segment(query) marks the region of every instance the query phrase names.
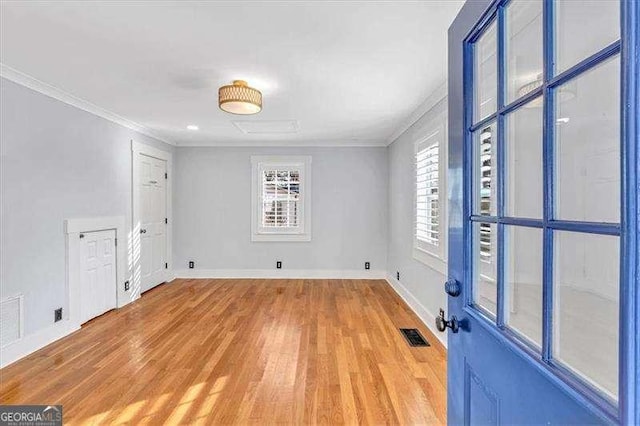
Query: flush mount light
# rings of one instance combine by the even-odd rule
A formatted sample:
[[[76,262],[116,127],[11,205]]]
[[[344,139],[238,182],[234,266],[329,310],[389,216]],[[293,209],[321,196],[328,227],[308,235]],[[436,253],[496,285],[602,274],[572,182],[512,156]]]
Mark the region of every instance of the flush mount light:
[[[542,74],[539,74],[535,80],[529,82],[518,89],[518,97],[521,97],[531,92],[536,90],[541,87],[542,87],[543,83]]]
[[[199,127],[196,125],[188,125],[187,128],[188,130],[195,131],[199,130]]]
[[[529,82],[518,89],[518,97],[522,97],[538,89],[543,86],[543,75],[539,73],[535,80]],[[565,84],[555,91],[560,102],[564,102],[574,98],[575,94],[571,82]],[[543,96],[539,96],[525,105],[525,108],[540,108],[543,104]]]
[[[543,81],[542,74],[538,74],[535,80],[529,82],[525,84],[518,89],[518,97],[522,97],[525,95],[538,89],[543,86]],[[541,95],[525,105],[525,108],[540,108],[543,104],[543,99]]]
[[[262,107],[262,96],[261,92],[248,86],[247,82],[240,80],[235,80],[232,85],[223,86],[219,88],[219,106],[223,111],[235,114],[244,115],[255,114],[261,111]]]

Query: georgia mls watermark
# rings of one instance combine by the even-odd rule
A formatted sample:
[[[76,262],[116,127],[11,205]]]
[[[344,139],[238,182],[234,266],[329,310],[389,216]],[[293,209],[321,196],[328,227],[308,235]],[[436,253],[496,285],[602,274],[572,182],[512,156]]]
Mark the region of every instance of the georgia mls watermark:
[[[0,426],[62,426],[62,405],[0,405]]]

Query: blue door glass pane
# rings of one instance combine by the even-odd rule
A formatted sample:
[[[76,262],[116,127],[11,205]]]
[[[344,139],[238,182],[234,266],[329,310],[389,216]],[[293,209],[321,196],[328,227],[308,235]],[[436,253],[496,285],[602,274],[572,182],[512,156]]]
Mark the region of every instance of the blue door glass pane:
[[[513,112],[506,115],[505,156],[505,215],[512,217],[542,219],[543,213],[543,119],[540,99],[536,98]]]
[[[473,253],[474,257],[473,302],[476,306],[480,307],[491,317],[495,317],[497,312],[497,228],[495,224],[474,222],[473,225]]]
[[[543,241],[542,229],[516,226],[505,226],[505,302],[505,324],[539,349],[542,345],[542,311]]]
[[[496,194],[497,174],[496,148],[497,136],[497,126],[495,122],[485,126],[473,133],[474,173],[474,214],[495,216],[497,212]]]
[[[620,2],[611,0],[591,1],[561,0],[554,2],[555,10],[556,68],[556,73],[560,73],[575,65],[582,60],[596,53],[620,38]]]
[[[554,278],[553,355],[555,360],[578,374],[615,400],[618,395],[618,360],[619,332],[618,328],[619,308],[619,237],[585,233],[556,231],[554,235]]]
[[[542,86],[543,56],[542,0],[511,0],[507,6],[505,23],[506,31],[506,100],[507,104]]]
[[[496,43],[497,37],[497,26],[494,21],[474,45],[474,90],[475,94],[474,99],[474,121],[477,122],[490,115],[496,111],[497,107],[497,47]]]
[[[612,58],[559,87],[556,96],[557,103],[555,117],[556,139],[556,218],[563,220],[620,223],[620,59],[617,55]]]

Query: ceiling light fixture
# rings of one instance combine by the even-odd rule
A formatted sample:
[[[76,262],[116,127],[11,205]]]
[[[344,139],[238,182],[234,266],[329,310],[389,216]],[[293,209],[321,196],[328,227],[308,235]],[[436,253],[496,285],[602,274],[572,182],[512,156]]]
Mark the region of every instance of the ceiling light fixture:
[[[188,130],[195,131],[199,130],[199,127],[196,125],[188,125],[187,128]]]
[[[543,78],[542,74],[538,74],[535,80],[530,81],[522,86],[518,90],[518,97],[522,97],[532,92],[537,90],[543,86]],[[573,87],[574,83],[570,82],[564,84],[554,91],[560,102],[565,102],[574,98],[575,94]],[[538,108],[543,106],[543,96],[539,96],[526,104],[524,108]]]
[[[262,96],[261,92],[248,86],[247,82],[240,80],[234,80],[232,85],[223,86],[219,88],[219,106],[223,111],[235,114],[244,115],[255,114],[261,111],[262,107]]]
[[[518,97],[522,97],[538,89],[543,86],[543,81],[542,74],[538,74],[535,80],[529,82],[525,84],[519,88],[517,93]],[[543,97],[539,96],[525,105],[525,108],[538,108],[542,107],[543,103]]]
[[[539,74],[536,79],[525,84],[518,89],[518,97],[521,97],[542,87],[543,83],[542,74]]]

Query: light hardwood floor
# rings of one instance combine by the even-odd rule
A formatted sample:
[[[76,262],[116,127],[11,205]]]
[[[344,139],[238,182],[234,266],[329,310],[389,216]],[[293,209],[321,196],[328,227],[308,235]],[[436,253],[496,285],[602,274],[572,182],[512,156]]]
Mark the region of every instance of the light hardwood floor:
[[[131,305],[96,318],[71,335],[0,371],[0,404],[63,404],[65,424],[179,424],[205,423],[232,424],[442,424],[446,423],[446,355],[444,349],[384,280],[177,280],[152,290]],[[426,348],[410,348],[399,332],[400,327],[418,328],[433,346]]]

